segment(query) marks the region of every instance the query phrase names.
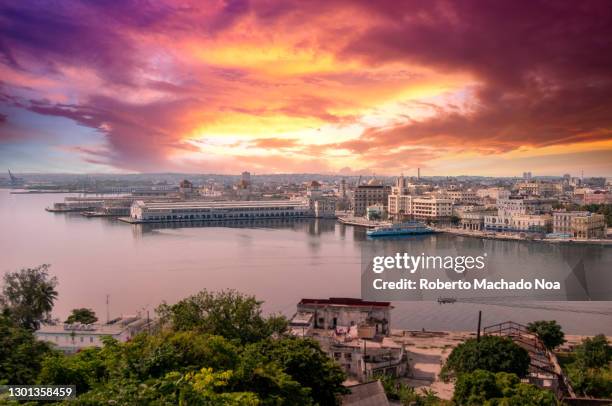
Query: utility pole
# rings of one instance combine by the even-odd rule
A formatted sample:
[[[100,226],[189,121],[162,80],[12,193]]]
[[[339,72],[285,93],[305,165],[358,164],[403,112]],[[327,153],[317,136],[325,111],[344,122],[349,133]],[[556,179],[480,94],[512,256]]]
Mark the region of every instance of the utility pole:
[[[477,339],[478,343],[480,341],[481,329],[481,319],[482,311],[479,310],[478,317],[477,337]]]
[[[108,293],[106,296],[106,319],[107,325],[110,321],[109,308],[109,300],[110,296]]]

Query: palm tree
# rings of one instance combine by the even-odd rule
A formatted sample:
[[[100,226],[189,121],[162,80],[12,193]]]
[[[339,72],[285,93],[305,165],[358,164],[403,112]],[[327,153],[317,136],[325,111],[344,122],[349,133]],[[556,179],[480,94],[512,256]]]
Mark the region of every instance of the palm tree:
[[[58,282],[56,277],[50,277],[48,272],[49,266],[47,263],[34,268],[26,268],[16,272],[8,273],[4,276],[4,285],[2,291],[2,301],[0,301],[0,305],[8,310],[11,317],[16,323],[29,330],[34,330],[38,329],[41,323],[51,321],[51,313],[55,301],[58,295],[56,288]]]

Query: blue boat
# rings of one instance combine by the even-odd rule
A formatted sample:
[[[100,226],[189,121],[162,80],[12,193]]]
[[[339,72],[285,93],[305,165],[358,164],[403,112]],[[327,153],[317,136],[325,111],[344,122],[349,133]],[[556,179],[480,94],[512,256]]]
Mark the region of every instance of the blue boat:
[[[435,231],[422,223],[415,221],[409,221],[407,222],[399,223],[384,227],[378,227],[372,230],[367,230],[366,233],[368,237],[396,236],[409,235],[417,235],[434,233]]]

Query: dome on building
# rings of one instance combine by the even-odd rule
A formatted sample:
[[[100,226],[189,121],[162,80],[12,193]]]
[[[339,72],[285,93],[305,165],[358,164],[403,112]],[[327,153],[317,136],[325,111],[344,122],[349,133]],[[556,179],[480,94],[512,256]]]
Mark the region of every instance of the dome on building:
[[[367,184],[370,186],[380,186],[381,184],[381,183],[378,179],[372,178],[374,179],[370,179]]]
[[[315,180],[314,180],[310,183],[310,187],[313,188],[318,188],[322,185],[320,183]]]
[[[180,182],[179,187],[183,189],[193,188],[191,187],[193,187],[192,183],[185,179],[184,180]]]

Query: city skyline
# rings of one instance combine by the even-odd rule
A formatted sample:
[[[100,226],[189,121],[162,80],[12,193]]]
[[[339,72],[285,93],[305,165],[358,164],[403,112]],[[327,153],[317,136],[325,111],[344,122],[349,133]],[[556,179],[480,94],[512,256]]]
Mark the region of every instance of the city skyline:
[[[349,175],[412,175],[419,166],[426,176],[453,175],[520,176],[525,170],[537,175],[612,176],[612,10],[607,2],[525,2],[519,8],[510,3],[460,2],[356,2],[216,1],[189,4],[182,2],[124,2],[109,8],[99,3],[8,2],[0,6],[0,161],[15,172],[105,173],[168,172],[237,174],[246,169],[254,173],[329,173]]]

